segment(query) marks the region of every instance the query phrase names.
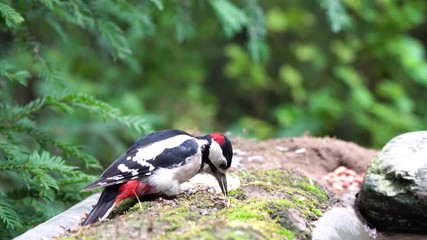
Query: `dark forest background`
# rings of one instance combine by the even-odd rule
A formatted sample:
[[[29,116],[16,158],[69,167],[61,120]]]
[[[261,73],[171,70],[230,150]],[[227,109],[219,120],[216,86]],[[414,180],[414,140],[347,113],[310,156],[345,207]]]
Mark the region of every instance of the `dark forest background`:
[[[233,134],[260,139],[279,137],[301,136],[308,133],[314,136],[332,136],[377,149],[398,133],[425,129],[427,125],[427,64],[425,53],[427,42],[427,2],[423,0],[401,1],[381,0],[377,1],[327,0],[310,1],[288,0],[257,1],[203,0],[196,1],[126,0],[61,1],[57,0],[2,0],[0,7],[0,237],[12,237],[64,210],[84,197],[80,190],[98,175],[134,141],[150,131],[166,128],[203,131],[227,131]]]

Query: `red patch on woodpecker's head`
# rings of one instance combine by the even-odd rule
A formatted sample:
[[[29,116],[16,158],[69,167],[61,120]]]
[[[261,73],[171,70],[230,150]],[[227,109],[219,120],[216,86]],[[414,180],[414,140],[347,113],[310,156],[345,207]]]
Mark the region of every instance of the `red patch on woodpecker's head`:
[[[225,142],[225,139],[223,134],[221,133],[215,132],[217,133],[212,133],[211,132],[210,137],[214,140],[221,146],[223,146]]]

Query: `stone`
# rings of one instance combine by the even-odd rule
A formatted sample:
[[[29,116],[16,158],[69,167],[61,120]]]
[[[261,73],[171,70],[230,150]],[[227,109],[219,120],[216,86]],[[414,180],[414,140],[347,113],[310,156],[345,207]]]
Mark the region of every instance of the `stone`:
[[[382,150],[370,163],[367,169],[360,191],[357,196],[356,205],[360,212],[371,225],[379,229],[400,230],[420,230],[425,231],[427,228],[427,131],[419,131],[402,134],[396,137],[386,144]]]
[[[212,189],[217,193],[222,194],[222,192],[219,186],[218,182],[212,175],[208,174],[198,174],[188,181],[180,185],[180,190],[183,191],[192,192],[196,192],[201,189],[205,189],[208,188]],[[239,188],[241,183],[239,177],[236,176],[232,174],[227,174],[227,181],[228,191],[231,191]]]
[[[369,240],[373,239],[370,234],[364,226],[362,222],[358,219],[357,215],[351,207],[335,207],[325,213],[322,217],[313,223],[314,227],[312,237],[313,240]]]
[[[88,213],[96,203],[99,199],[100,193],[98,193],[91,196],[62,213],[56,216],[45,222],[40,224],[34,228],[29,230],[21,235],[13,239],[16,240],[30,240],[51,239],[56,238],[67,233],[67,231],[78,228],[84,214],[84,213]]]

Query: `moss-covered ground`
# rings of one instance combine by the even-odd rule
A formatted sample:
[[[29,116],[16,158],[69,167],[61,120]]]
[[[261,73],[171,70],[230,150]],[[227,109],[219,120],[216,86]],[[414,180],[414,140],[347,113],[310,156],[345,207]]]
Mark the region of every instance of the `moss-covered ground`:
[[[61,239],[311,239],[311,222],[319,217],[328,207],[330,203],[328,197],[323,190],[310,180],[306,178],[287,170],[261,170],[259,171],[243,172],[239,174],[242,184],[240,188],[229,192],[230,207],[227,207],[227,200],[222,196],[206,191],[201,191],[191,194],[181,194],[173,199],[153,199],[149,201],[143,201],[140,205],[131,201],[132,206],[124,212],[123,208],[116,211],[115,218],[82,228]]]

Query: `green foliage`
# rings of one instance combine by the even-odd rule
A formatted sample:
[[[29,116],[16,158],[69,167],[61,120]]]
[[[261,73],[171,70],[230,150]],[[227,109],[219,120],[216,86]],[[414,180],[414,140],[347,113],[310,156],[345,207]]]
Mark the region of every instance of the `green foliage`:
[[[325,9],[331,24],[332,31],[337,32],[338,32],[344,27],[350,23],[350,18],[341,2],[341,0],[320,0],[321,2],[321,6]]]
[[[24,18],[13,8],[9,5],[2,3],[0,3],[0,12],[2,16],[5,21],[7,27],[13,29],[15,29],[24,22]]]
[[[176,43],[195,38],[197,29],[192,18],[206,11],[205,6],[185,1],[171,3],[158,0],[148,1],[114,1],[108,0],[82,1],[39,0],[35,1],[6,1],[0,4],[0,42],[0,100],[0,195],[0,238],[13,236],[51,217],[85,196],[79,190],[95,178],[84,171],[98,174],[101,166],[109,163],[124,150],[129,143],[149,131],[154,121],[158,124],[163,120],[145,110],[145,102],[164,104],[157,96],[165,87],[148,73],[139,81],[149,63],[143,61],[151,48],[147,45],[141,49],[141,44],[150,44],[148,38],[156,33],[161,36],[171,28],[175,31]],[[252,30],[247,33],[249,50],[253,56],[262,57],[265,46],[265,33],[262,11],[254,0],[241,5],[224,0],[209,2],[224,30],[226,37],[231,38],[249,26]],[[191,68],[185,68],[177,75],[190,81],[190,88],[185,94],[185,100],[177,103],[178,107],[184,111],[198,110],[200,114],[192,114],[196,122],[207,117],[212,118],[213,114],[201,113],[207,108],[204,102],[189,109],[186,100],[196,101],[207,98],[201,88],[204,72],[200,70],[184,72]],[[166,44],[161,41],[153,41],[154,46]],[[174,86],[188,85],[184,80]],[[167,97],[171,91],[164,91]],[[118,109],[109,104],[119,105]],[[211,103],[211,110],[216,107]],[[164,74],[171,72],[165,69]]]
[[[21,227],[21,221],[19,216],[14,210],[12,206],[8,201],[4,192],[0,192],[0,197],[1,195],[0,202],[0,219],[4,224],[4,226],[8,229],[14,228],[17,227]]]
[[[230,37],[240,32],[245,28],[248,35],[248,40],[247,45],[249,52],[254,60],[266,59],[267,55],[267,47],[265,43],[266,30],[264,26],[264,16],[263,11],[256,0],[248,0],[245,9],[239,9],[230,2],[226,0],[218,0],[216,1],[209,1],[222,24],[223,29],[226,35]]]
[[[9,63],[6,61],[0,61],[0,74],[1,78],[6,79],[9,81],[14,82],[20,83],[22,85],[26,85],[27,81],[27,80],[30,76],[29,72],[25,70],[18,70],[14,69],[13,65]]]
[[[102,36],[108,43],[113,50],[113,55],[115,58],[126,59],[132,53],[129,47],[126,39],[123,35],[120,28],[114,23],[109,21],[102,20],[98,20],[97,23],[98,28]]]
[[[230,37],[236,33],[241,31],[242,29],[248,22],[247,18],[243,11],[239,9],[230,2],[226,0],[219,0],[217,1],[209,1],[218,17],[221,21],[225,34]]]
[[[51,205],[56,203],[65,206],[83,198],[80,190],[84,185],[95,179],[79,170],[77,166],[70,165],[73,159],[79,160],[86,168],[100,168],[99,162],[94,157],[75,145],[65,143],[56,139],[46,130],[40,128],[32,119],[38,113],[42,113],[44,108],[52,109],[57,108],[70,112],[77,108],[82,108],[93,114],[119,120],[130,127],[134,126],[137,131],[145,131],[147,126],[144,119],[139,117],[121,116],[118,110],[105,103],[85,94],[67,94],[62,96],[55,96],[49,95],[38,98],[22,106],[8,103],[0,105],[0,135],[2,140],[0,144],[0,170],[2,174],[0,191],[4,199],[0,203],[0,220],[4,226],[3,230],[11,233],[23,231],[23,226],[29,226],[54,214],[59,212],[63,207],[50,211]],[[0,232],[1,236],[8,236],[6,232]],[[44,204],[34,204],[33,201],[38,201]],[[34,218],[33,212],[37,213]]]
[[[48,43],[35,31],[30,31],[31,25],[24,25],[24,19],[38,21],[36,14],[49,16],[53,14],[80,27],[90,27],[93,32],[100,31],[100,38],[106,41],[113,57],[124,58],[131,53],[118,27],[112,22],[98,20],[85,14],[86,6],[79,2],[61,4],[56,1],[40,1],[46,8],[36,5],[39,11],[33,13],[20,4],[13,5],[0,4],[0,11],[5,21],[3,32],[4,36],[12,35],[17,41],[10,43],[17,48],[7,49],[9,45],[5,45],[0,48],[1,57],[0,64],[0,80],[2,87],[0,113],[0,190],[1,197],[0,206],[0,238],[9,238],[44,220],[51,217],[77,201],[81,200],[84,195],[79,190],[95,178],[79,170],[79,168],[94,169],[102,168],[97,159],[72,141],[60,139],[47,120],[51,114],[61,117],[73,114],[80,108],[95,116],[107,119],[113,119],[132,128],[140,133],[145,133],[150,126],[146,118],[139,116],[125,116],[117,109],[91,95],[80,93],[69,93],[65,88],[70,77],[69,72],[65,71],[49,55],[49,51],[42,45]],[[30,84],[36,83],[46,89],[36,92],[32,100],[26,103],[16,96]],[[69,36],[63,30],[64,26],[56,20],[51,23],[59,38],[65,39]],[[19,82],[24,88],[14,85]],[[21,104],[16,103],[16,99],[25,103]]]
[[[239,133],[243,127],[249,136],[261,137],[302,135],[307,131],[316,136],[331,135],[373,147],[380,147],[394,136],[403,132],[425,129],[426,108],[426,99],[425,95],[427,76],[426,72],[425,45],[426,34],[421,30],[427,25],[425,18],[420,17],[427,7],[426,2],[418,1],[401,3],[391,2],[347,1],[319,1],[320,6],[292,1],[266,3],[262,5],[265,11],[269,47],[274,50],[270,59],[255,63],[251,61],[248,54],[238,44],[229,44],[225,52],[228,59],[224,73],[226,78],[236,83],[227,90],[235,94],[228,100],[234,109],[232,130]],[[324,22],[330,21],[330,26]]]

